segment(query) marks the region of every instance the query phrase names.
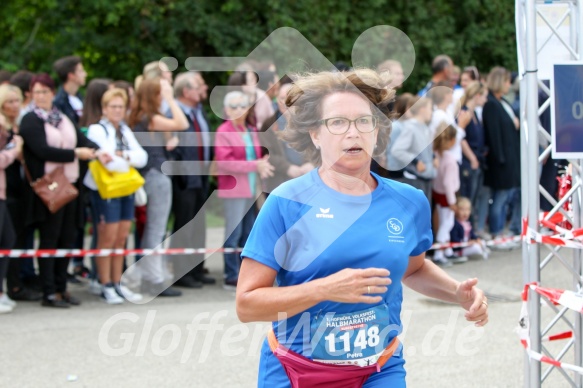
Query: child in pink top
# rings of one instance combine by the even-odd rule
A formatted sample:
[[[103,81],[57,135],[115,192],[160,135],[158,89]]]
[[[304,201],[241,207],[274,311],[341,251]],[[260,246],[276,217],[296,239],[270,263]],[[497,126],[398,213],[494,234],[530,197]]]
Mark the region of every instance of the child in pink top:
[[[460,189],[459,170],[459,166],[455,156],[449,150],[455,145],[457,132],[455,128],[443,122],[438,126],[436,133],[440,134],[434,139],[434,150],[437,155],[438,159],[437,175],[433,183],[433,201],[436,205],[436,208],[439,220],[439,225],[436,237],[437,243],[446,243],[450,242],[450,232],[454,225],[456,204],[456,192]],[[467,261],[467,257],[459,256],[455,256],[451,247],[444,250],[436,250],[433,260],[436,264],[445,267],[451,266],[452,264]]]

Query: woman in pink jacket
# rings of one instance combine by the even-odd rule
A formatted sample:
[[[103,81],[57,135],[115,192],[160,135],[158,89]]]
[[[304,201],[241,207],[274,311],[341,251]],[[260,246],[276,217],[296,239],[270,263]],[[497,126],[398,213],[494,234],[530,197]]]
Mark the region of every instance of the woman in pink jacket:
[[[225,239],[224,248],[235,248],[244,246],[255,220],[255,212],[254,203],[260,193],[259,179],[272,176],[274,168],[268,161],[266,156],[262,157],[260,144],[256,128],[248,124],[246,120],[249,110],[249,99],[243,92],[233,91],[227,94],[224,99],[224,104],[227,120],[217,129],[215,158],[217,162],[219,197],[224,199],[223,203],[225,216]],[[240,253],[224,253],[224,289],[235,290],[237,283],[240,265]]]

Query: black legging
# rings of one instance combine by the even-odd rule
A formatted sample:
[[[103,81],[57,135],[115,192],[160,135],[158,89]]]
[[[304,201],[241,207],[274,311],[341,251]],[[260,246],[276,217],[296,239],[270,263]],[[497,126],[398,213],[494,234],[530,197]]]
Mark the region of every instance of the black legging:
[[[11,219],[8,212],[5,200],[0,200],[0,249],[12,249],[15,242],[15,234]],[[0,257],[0,293],[3,292],[3,286],[4,280],[6,276],[10,259],[7,257]]]
[[[77,198],[66,205],[55,214],[48,213],[47,219],[37,225],[40,236],[40,242],[39,249],[73,249],[77,235],[76,218]],[[69,258],[63,257],[43,257],[38,259],[43,292],[45,298],[56,293],[62,293],[66,291],[67,281],[67,270],[69,263]]]

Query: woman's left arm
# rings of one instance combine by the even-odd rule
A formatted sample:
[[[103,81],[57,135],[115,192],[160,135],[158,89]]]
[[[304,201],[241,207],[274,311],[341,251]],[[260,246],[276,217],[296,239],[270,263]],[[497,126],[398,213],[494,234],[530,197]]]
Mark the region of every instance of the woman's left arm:
[[[408,267],[403,278],[403,283],[412,289],[424,295],[448,302],[460,304],[463,308],[467,310],[465,316],[467,320],[476,322],[476,326],[484,326],[488,321],[487,300],[483,291],[475,286],[478,282],[477,278],[469,279],[461,283],[452,278],[444,271],[432,262],[425,258],[425,253],[420,255],[410,257]]]
[[[143,148],[139,143],[132,132],[128,127],[127,131],[124,131],[124,136],[127,138],[129,150],[124,151],[124,156],[127,156],[128,161],[130,165],[136,168],[141,168],[146,166],[148,158],[147,152]]]
[[[100,148],[99,145],[91,140],[86,136],[76,127],[75,127],[77,138],[77,147],[84,147],[91,148],[96,150]]]

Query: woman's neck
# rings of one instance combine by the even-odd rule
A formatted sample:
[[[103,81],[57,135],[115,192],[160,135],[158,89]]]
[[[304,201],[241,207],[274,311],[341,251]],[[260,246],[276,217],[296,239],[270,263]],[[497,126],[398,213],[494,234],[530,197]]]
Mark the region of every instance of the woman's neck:
[[[375,179],[371,176],[369,169],[365,169],[353,175],[346,174],[338,171],[329,166],[322,165],[318,170],[319,175],[324,183],[331,188],[343,194],[358,195],[364,195],[369,194],[376,188],[378,184]]]
[[[237,129],[245,130],[246,128],[245,124],[245,120],[235,119],[237,120],[231,120],[234,127]]]
[[[476,106],[476,103],[473,101],[468,101],[466,104],[466,106],[469,110],[474,111]]]
[[[4,118],[5,116],[9,128],[13,129],[14,130],[17,126],[17,117],[11,117],[4,115]]]

